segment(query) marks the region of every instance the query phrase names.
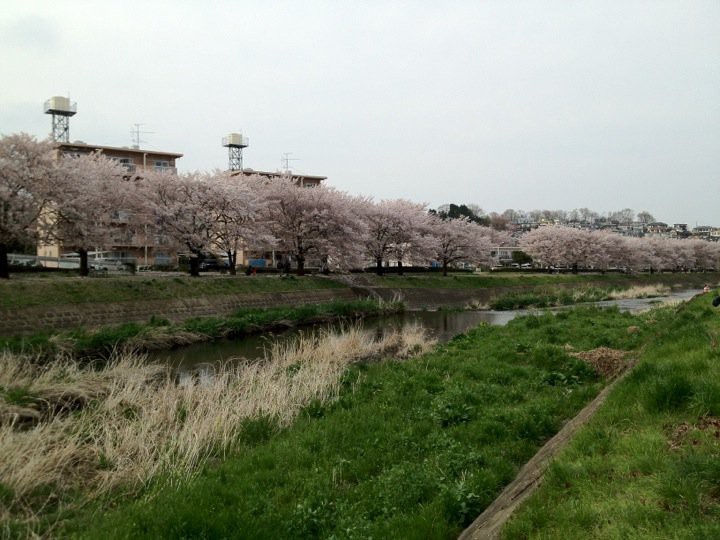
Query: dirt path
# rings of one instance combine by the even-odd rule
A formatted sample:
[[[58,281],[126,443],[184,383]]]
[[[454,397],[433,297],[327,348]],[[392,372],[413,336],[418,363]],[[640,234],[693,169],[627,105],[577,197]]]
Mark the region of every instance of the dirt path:
[[[616,384],[624,378],[631,370],[627,369],[624,373],[603,389],[593,401],[584,408],[571,420],[551,439],[545,444],[529,462],[524,465],[516,477],[484,512],[460,535],[459,540],[490,540],[499,538],[502,528],[522,502],[530,496],[540,484],[544,473],[552,460],[570,441],[577,432],[592,416],[597,411]]]

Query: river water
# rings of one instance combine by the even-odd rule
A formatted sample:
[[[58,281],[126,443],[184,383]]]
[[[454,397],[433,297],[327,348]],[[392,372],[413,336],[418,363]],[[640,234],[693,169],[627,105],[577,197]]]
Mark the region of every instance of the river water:
[[[278,340],[288,340],[296,338],[301,333],[317,332],[337,327],[337,323],[325,323],[307,327],[297,328],[277,333],[269,333],[232,340],[222,340],[192,345],[172,350],[166,350],[150,353],[149,361],[169,364],[180,372],[192,371],[203,365],[220,363],[233,358],[258,359],[264,357],[264,350],[272,343]],[[389,329],[397,329],[409,324],[419,324],[433,337],[440,342],[446,342],[454,336],[464,332],[482,323],[494,325],[504,325],[517,316],[538,313],[539,310],[493,311],[444,311],[412,311],[376,318],[365,319],[355,323],[364,328],[380,332]],[[617,306],[621,311],[640,312],[665,303],[689,300],[700,290],[677,291],[668,296],[654,298],[613,300],[598,302],[594,304],[600,307]],[[554,311],[574,307],[553,308]]]

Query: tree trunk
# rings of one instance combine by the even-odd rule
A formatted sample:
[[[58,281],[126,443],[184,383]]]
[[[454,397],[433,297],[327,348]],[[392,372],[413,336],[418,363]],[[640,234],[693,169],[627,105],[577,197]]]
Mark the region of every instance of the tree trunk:
[[[403,274],[403,266],[402,261],[400,258],[398,261],[398,275],[402,276]]]
[[[227,251],[229,266],[229,271],[230,275],[236,275],[236,264],[237,252],[234,250],[230,250],[228,251]]]
[[[447,261],[443,261],[443,276],[445,276],[445,278],[448,274],[448,265]]]
[[[0,243],[0,279],[9,279],[9,265],[7,256],[8,252],[7,245],[3,243]]]
[[[574,274],[578,274],[578,264],[576,263],[575,262],[572,266],[572,273]]]
[[[86,277],[89,275],[88,254],[87,249],[83,248],[78,248],[78,252],[80,259],[80,264],[79,275],[82,277]]]
[[[383,275],[382,264],[382,258],[378,257],[377,259],[376,257],[376,275],[381,276]]]
[[[200,258],[198,254],[193,253],[189,258],[190,268],[190,277],[200,277],[199,266],[200,262]]]
[[[296,258],[297,258],[297,275],[300,276],[304,276],[305,272],[304,273],[305,267],[305,259],[304,255],[302,255],[298,254]]]

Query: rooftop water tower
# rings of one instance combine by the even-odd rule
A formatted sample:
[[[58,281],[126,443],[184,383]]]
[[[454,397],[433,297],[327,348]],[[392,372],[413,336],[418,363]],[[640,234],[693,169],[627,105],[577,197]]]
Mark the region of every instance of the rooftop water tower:
[[[57,142],[69,143],[69,117],[74,116],[77,111],[77,106],[75,102],[71,102],[69,98],[61,96],[55,96],[47,100],[44,104],[44,113],[52,115],[52,128],[51,137]]]
[[[248,138],[239,133],[232,133],[222,139],[222,146],[227,147],[229,154],[229,170],[234,171],[238,170],[243,171],[243,164],[242,149],[249,146],[249,142]]]

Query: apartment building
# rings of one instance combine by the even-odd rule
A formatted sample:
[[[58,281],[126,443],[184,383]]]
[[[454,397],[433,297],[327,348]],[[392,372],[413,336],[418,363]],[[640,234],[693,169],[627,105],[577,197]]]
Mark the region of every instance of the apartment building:
[[[58,150],[59,154],[72,156],[99,152],[107,157],[116,161],[127,169],[129,173],[138,174],[147,170],[176,172],[176,160],[181,158],[184,154],[141,149],[137,147],[118,147],[93,145],[80,141],[76,141],[72,143],[58,143]]]
[[[146,230],[138,232],[129,227],[133,216],[127,212],[119,209],[111,215],[111,222],[114,228],[112,246],[103,246],[101,258],[114,260],[141,265],[170,265],[174,260],[175,255],[167,248],[168,242],[161,236]],[[176,161],[184,155],[179,153],[142,149],[138,147],[119,147],[89,144],[82,141],[56,143],[58,156],[78,156],[98,152],[122,165],[132,178],[141,177],[144,171],[165,171],[176,173]],[[37,253],[46,266],[60,265],[60,259],[74,252],[74,246],[55,244],[38,244]]]

